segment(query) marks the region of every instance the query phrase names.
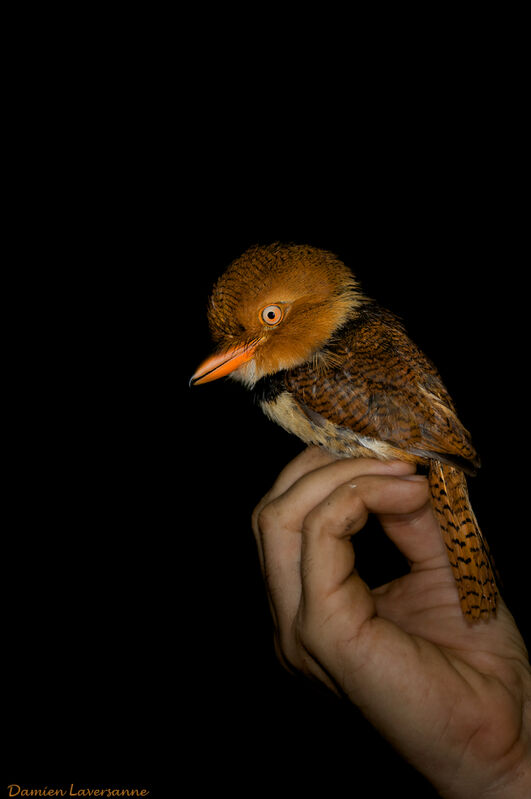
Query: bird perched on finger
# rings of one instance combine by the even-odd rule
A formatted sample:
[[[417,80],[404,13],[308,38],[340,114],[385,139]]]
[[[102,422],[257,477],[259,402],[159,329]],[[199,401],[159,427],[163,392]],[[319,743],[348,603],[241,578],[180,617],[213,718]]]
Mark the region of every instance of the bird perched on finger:
[[[488,619],[496,610],[497,587],[486,544],[469,501],[466,476],[474,474],[480,463],[468,432],[460,422],[453,403],[434,365],[408,337],[400,320],[363,293],[351,270],[330,252],[310,246],[278,243],[252,247],[235,260],[215,284],[207,310],[210,329],[217,347],[215,353],[200,365],[190,381],[194,386],[229,375],[252,389],[266,415],[309,445],[321,445],[336,456],[399,459],[427,467],[432,502],[455,578],[463,613],[468,620]]]

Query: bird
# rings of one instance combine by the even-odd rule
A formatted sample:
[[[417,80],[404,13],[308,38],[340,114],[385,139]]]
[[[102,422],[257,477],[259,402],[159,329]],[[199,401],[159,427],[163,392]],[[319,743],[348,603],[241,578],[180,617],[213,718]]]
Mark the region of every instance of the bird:
[[[398,459],[414,464],[427,475],[432,503],[455,579],[462,614],[469,623],[487,620],[497,612],[498,589],[488,545],[480,529],[469,498],[467,478],[476,474],[481,462],[467,430],[460,421],[453,402],[434,364],[408,336],[401,318],[366,294],[351,269],[332,252],[309,244],[275,242],[251,246],[235,259],[216,281],[208,302],[207,315],[215,352],[200,364],[189,383],[197,386],[229,375],[251,390],[266,416],[309,445],[321,446],[336,457],[369,457],[384,460]]]

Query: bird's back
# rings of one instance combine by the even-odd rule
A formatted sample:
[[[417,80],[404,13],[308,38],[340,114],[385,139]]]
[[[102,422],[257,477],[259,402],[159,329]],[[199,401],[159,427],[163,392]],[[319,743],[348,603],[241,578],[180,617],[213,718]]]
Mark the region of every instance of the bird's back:
[[[473,472],[479,463],[469,435],[457,417],[453,403],[434,365],[407,336],[399,320],[391,313],[372,302],[367,302],[354,319],[350,321],[307,363],[263,380],[255,387],[267,414],[309,443],[321,444],[337,454],[356,456],[365,454],[386,459],[394,457],[423,463],[434,458],[451,463],[468,472]]]

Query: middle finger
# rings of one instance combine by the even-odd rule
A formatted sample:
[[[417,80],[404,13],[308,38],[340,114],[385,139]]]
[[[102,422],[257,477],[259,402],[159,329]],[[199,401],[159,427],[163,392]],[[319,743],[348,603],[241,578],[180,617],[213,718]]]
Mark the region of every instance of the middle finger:
[[[279,636],[284,647],[290,647],[293,634],[293,625],[301,599],[301,534],[304,520],[309,512],[341,485],[349,483],[363,475],[379,474],[384,475],[405,475],[414,472],[414,466],[403,462],[395,461],[384,462],[373,459],[343,459],[315,469],[300,477],[281,494],[271,499],[272,492],[255,518],[255,533],[261,556],[262,567]]]

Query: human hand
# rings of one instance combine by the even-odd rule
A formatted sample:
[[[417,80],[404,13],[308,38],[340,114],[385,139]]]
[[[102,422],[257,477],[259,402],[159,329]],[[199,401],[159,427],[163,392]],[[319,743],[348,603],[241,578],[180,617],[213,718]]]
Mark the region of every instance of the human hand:
[[[495,618],[472,625],[462,617],[457,591],[440,533],[430,505],[428,483],[410,464],[363,459],[336,460],[319,449],[309,448],[287,466],[253,513],[253,526],[275,626],[277,654],[285,666],[319,680],[357,705],[368,719],[445,797],[523,799],[531,796],[531,675],[525,646],[513,619],[502,600]],[[365,525],[369,513],[376,513],[385,532],[412,565],[409,574],[371,591],[357,574],[351,537]]]

